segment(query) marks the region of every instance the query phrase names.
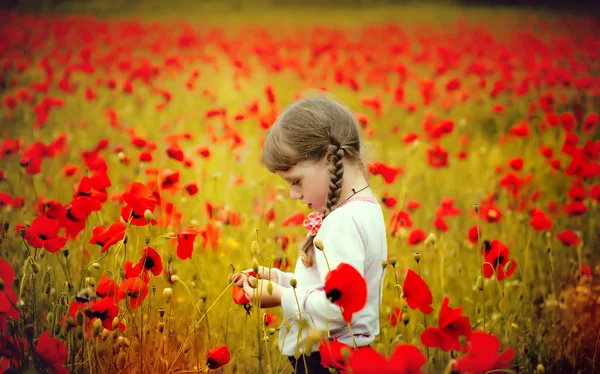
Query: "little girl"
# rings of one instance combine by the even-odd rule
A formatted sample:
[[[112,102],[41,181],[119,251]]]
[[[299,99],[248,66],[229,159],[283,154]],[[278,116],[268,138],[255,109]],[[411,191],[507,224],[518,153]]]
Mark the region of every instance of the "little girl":
[[[379,314],[381,299],[382,262],[387,260],[386,230],[382,211],[367,182],[365,164],[361,158],[361,144],[358,124],[352,113],[342,105],[325,97],[313,97],[299,100],[287,108],[278,118],[265,139],[263,160],[268,170],[277,174],[290,185],[290,198],[299,200],[315,211],[304,224],[310,230],[302,247],[294,273],[286,273],[274,268],[258,268],[262,280],[255,280],[240,272],[237,283],[251,300],[260,289],[261,306],[265,308],[282,306],[284,320],[279,333],[279,348],[290,360],[298,372],[329,373],[322,365],[317,343],[308,351],[304,351],[307,330],[299,331],[297,322],[301,318],[308,321],[309,327],[330,332],[331,336],[350,346],[368,347],[380,331]],[[342,262],[354,267],[367,281],[367,302],[362,310],[354,314],[350,325],[353,336],[342,317],[339,307],[328,300],[324,290],[325,280],[330,268],[334,269]],[[273,286],[270,295],[265,284],[252,288],[251,283],[268,281],[269,275]],[[314,238],[321,239],[325,251],[315,250]],[[295,351],[306,356],[295,359]],[[295,293],[290,284],[296,283]]]

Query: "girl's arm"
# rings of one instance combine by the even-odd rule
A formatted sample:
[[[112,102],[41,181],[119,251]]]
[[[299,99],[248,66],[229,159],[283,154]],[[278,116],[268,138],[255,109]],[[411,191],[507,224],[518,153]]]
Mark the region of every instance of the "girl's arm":
[[[338,305],[332,303],[327,299],[324,289],[325,279],[329,271],[328,262],[332,271],[341,263],[346,263],[354,267],[360,274],[364,276],[366,244],[358,226],[351,215],[334,221],[325,221],[317,236],[322,240],[325,247],[323,253],[316,248],[314,257],[320,276],[320,287],[304,288],[299,284],[294,295],[293,289],[284,290],[281,297],[281,304],[285,318],[298,314],[298,304],[302,312],[302,318],[314,322],[318,330],[333,330],[347,328]],[[308,315],[312,316],[312,320]]]
[[[277,278],[277,283],[282,286],[287,288],[291,287],[290,284],[290,280],[294,278],[294,273],[292,272],[284,272],[276,268],[271,268],[271,271],[277,274],[278,280]]]

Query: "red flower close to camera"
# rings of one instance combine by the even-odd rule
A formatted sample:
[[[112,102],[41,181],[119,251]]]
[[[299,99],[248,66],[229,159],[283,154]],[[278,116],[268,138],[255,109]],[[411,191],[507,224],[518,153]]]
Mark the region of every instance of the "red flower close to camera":
[[[389,359],[379,353],[373,349],[360,349],[352,352],[348,365],[351,369],[353,374],[391,373],[398,374],[422,374],[421,367],[428,361],[421,351],[413,345],[397,345]]]
[[[230,361],[231,356],[227,346],[218,346],[208,351],[206,355],[207,359],[207,364],[210,369],[216,369],[225,365]]]
[[[327,298],[333,303],[341,307],[344,320],[349,323],[352,319],[352,315],[362,309],[366,303],[367,295],[367,288],[365,278],[352,266],[345,263],[340,263],[337,268],[332,270],[327,274],[324,287]]]
[[[135,225],[142,226],[148,224],[144,217],[144,214],[146,210],[153,212],[157,203],[157,200],[152,191],[152,190],[143,184],[135,181],[126,188],[122,196],[123,199],[127,205],[121,210],[121,216],[127,222],[130,218],[130,213],[133,219],[131,223]],[[153,226],[157,221],[153,219]],[[124,213],[128,213],[124,217]]]
[[[16,305],[17,301],[17,297],[12,290],[12,284],[15,274],[13,269],[9,263],[2,258],[0,258],[0,277],[4,283],[4,291],[0,293],[0,330],[6,330],[7,326],[7,318],[16,319],[20,317],[19,311],[12,305]]]
[[[115,297],[117,294],[118,288],[114,280],[110,279],[106,274],[102,274],[99,282],[96,288],[96,295],[103,298],[106,297]]]
[[[89,304],[92,310],[92,318],[94,319],[99,318],[102,322],[102,326],[106,329],[111,331],[114,330],[112,325],[114,318],[118,317],[119,311],[119,307],[115,303],[115,299],[111,297],[105,297],[93,301]],[[122,331],[126,330],[126,326],[123,322],[119,321],[118,328]]]
[[[147,282],[142,278],[135,277],[131,277],[124,280],[121,284],[118,291],[117,296],[118,300],[126,299],[130,307],[135,308],[141,306],[147,295],[148,291]],[[129,294],[129,297],[127,297],[127,290]]]
[[[499,354],[500,342],[496,336],[482,332],[472,332],[467,355],[458,359],[454,368],[461,372],[485,373],[497,369],[503,369],[509,367],[514,357],[514,350],[510,347]]]
[[[69,374],[68,370],[61,365],[66,359],[68,351],[64,343],[57,339],[50,337],[49,331],[46,331],[39,336],[35,351],[38,356],[53,373],[60,374]]]
[[[403,284],[403,297],[406,301],[411,309],[420,309],[425,314],[430,314],[433,310],[430,304],[432,303],[432,295],[430,289],[420,276],[410,269],[409,269]]]
[[[336,336],[327,339],[323,338],[319,346],[319,351],[321,358],[321,365],[326,368],[333,368],[337,369],[341,373],[345,373],[347,362],[341,352],[342,348],[346,348],[350,351],[352,347],[338,341]]]
[[[66,242],[66,238],[57,236],[59,231],[59,225],[53,220],[45,216],[39,216],[33,221],[32,225],[28,229],[25,225],[19,224],[16,227],[17,233],[20,233],[20,228],[25,228],[26,232],[24,237],[31,246],[35,248],[45,248],[49,253],[54,253],[63,248]]]
[[[460,352],[461,347],[459,339],[459,336],[463,335],[468,339],[471,334],[471,328],[467,317],[461,316],[462,308],[453,309],[449,307],[449,298],[445,296],[441,309],[438,322],[438,327],[428,327],[421,335],[421,342],[428,347],[438,347],[446,352],[452,349]]]

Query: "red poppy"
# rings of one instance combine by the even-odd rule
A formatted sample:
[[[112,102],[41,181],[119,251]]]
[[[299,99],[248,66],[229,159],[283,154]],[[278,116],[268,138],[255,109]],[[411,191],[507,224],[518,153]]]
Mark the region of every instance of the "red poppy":
[[[453,207],[453,206],[455,199],[450,197],[445,197],[441,199],[441,205],[436,211],[435,215],[439,217],[453,216],[457,216],[460,215],[461,211],[460,209]]]
[[[552,227],[552,222],[540,208],[536,208],[531,215],[531,219],[529,223],[534,230],[539,231],[550,230]]]
[[[21,228],[26,228],[25,238],[33,248],[45,248],[49,253],[54,253],[63,248],[66,242],[66,238],[57,236],[59,231],[59,226],[55,221],[45,216],[38,216],[32,223],[31,227],[27,228],[25,225],[19,224],[15,227],[19,234]]]
[[[400,307],[396,306],[394,306],[393,310],[388,314],[386,318],[390,323],[391,326],[394,327],[402,320],[402,311]]]
[[[3,292],[0,292],[0,330],[6,330],[7,326],[7,318],[18,319],[20,315],[18,310],[12,305],[16,305],[17,301],[17,297],[12,290],[12,285],[15,273],[13,268],[7,261],[0,257],[0,277],[4,284],[4,288]]]
[[[558,239],[560,240],[563,245],[568,246],[574,246],[580,243],[582,241],[581,240],[576,234],[573,230],[567,230],[557,234]]]
[[[196,227],[186,226],[180,230],[177,236],[178,241],[177,250],[177,257],[183,260],[190,258],[191,260],[193,249],[193,244],[196,237],[202,233],[200,229]]]
[[[341,373],[345,373],[347,362],[341,352],[342,348],[346,348],[350,351],[352,347],[338,341],[337,337],[333,336],[335,337],[323,338],[319,346],[319,351],[321,358],[321,366],[328,368],[333,368],[337,369]]]
[[[397,203],[397,199],[396,198],[389,195],[388,191],[384,191],[384,196],[382,197],[382,201],[385,206],[389,208],[393,208],[395,207]]]
[[[393,235],[397,235],[396,234],[400,227],[405,227],[410,228],[413,224],[409,213],[405,211],[400,210],[392,214],[390,221],[390,227]]]
[[[91,302],[90,306],[92,310],[92,320],[99,318],[102,322],[102,326],[106,329],[111,331],[114,330],[113,325],[113,320],[118,316],[119,312],[119,307],[115,303],[115,299],[112,297],[106,297],[98,299]],[[123,322],[119,321],[118,328],[123,331],[127,328]]]
[[[391,373],[398,374],[420,374],[424,372],[420,368],[428,361],[421,351],[413,345],[406,344],[404,345],[397,345],[389,359],[386,358],[373,349],[360,349],[352,352],[350,356],[348,364],[353,374]]]
[[[419,209],[421,205],[421,203],[415,200],[409,200],[411,199],[407,200],[407,209],[413,211]]]
[[[327,274],[324,287],[327,298],[333,303],[341,307],[344,320],[350,324],[353,314],[361,310],[365,305],[367,297],[367,289],[366,282],[362,275],[352,266],[345,263],[341,263]]]
[[[543,145],[539,147],[539,153],[543,155],[546,159],[551,159],[553,155],[553,153],[552,148],[548,146]]]
[[[565,205],[565,209],[567,212],[569,216],[580,216],[584,214],[588,209],[586,205],[583,202],[579,201],[572,201],[566,204]]]
[[[425,240],[427,235],[426,234],[423,229],[413,229],[415,230],[411,231],[408,237],[407,241],[409,245],[417,245],[421,243]]]
[[[471,329],[468,318],[469,317],[461,316],[462,308],[453,309],[449,307],[449,298],[445,296],[441,309],[438,321],[439,328],[433,327],[428,327],[421,335],[421,342],[428,347],[440,347],[445,353],[451,349],[460,351],[461,347],[459,336],[464,336],[468,339],[471,334]]]
[[[514,357],[514,350],[510,347],[499,354],[500,343],[497,337],[491,334],[480,332],[472,332],[470,342],[468,348],[467,355],[462,357],[457,360],[455,367],[459,372],[482,373],[489,372],[498,369],[504,369],[509,367]]]
[[[66,177],[70,177],[74,175],[78,170],[78,166],[70,164],[67,164],[62,170],[63,175]]]
[[[194,196],[199,190],[197,184],[193,182],[191,182],[187,184],[186,183],[185,188],[186,190],[190,196]]]
[[[15,139],[7,138],[2,142],[2,144],[0,147],[0,159],[17,154],[20,148],[20,143],[19,139]]]
[[[38,356],[51,371],[56,374],[69,374],[68,370],[62,366],[63,362],[66,360],[68,352],[67,348],[64,343],[57,339],[50,337],[49,331],[44,331],[39,337],[36,345],[35,352]]]
[[[236,285],[232,285],[232,296],[235,303],[239,305],[249,305],[250,301],[247,297],[242,288]]]
[[[589,279],[592,279],[592,276],[590,266],[586,264],[585,264],[581,266],[580,270],[581,274]]]
[[[425,314],[430,314],[433,310],[430,304],[432,303],[432,295],[428,285],[424,282],[422,278],[412,270],[410,268],[408,271],[402,287],[403,291],[403,297],[406,301],[411,309],[420,309]]]
[[[210,156],[210,150],[208,146],[200,146],[196,149],[196,153],[201,156],[205,158],[211,157]]]
[[[11,364],[15,368],[22,366],[22,362],[21,358],[24,352],[27,352],[28,343],[25,338],[19,338],[15,339],[6,335],[0,335],[0,373],[4,373],[8,368]]]
[[[116,297],[118,288],[115,281],[109,278],[106,274],[102,274],[99,282],[96,288],[96,295],[99,297]]]
[[[520,123],[512,126],[509,130],[509,134],[513,136],[518,137],[524,138],[529,136],[530,132],[529,124],[526,122],[522,122]]]
[[[582,127],[583,132],[588,133],[592,133],[595,129],[597,125],[600,121],[600,116],[596,113],[591,112],[593,113],[588,113],[583,122]]]
[[[93,229],[93,233],[89,243],[98,245],[102,248],[101,252],[107,251],[110,247],[123,239],[125,235],[126,228],[124,224],[120,222],[115,222],[117,223],[112,224],[108,230],[103,226],[95,226]]]
[[[143,184],[138,182],[134,182],[127,186],[122,196],[123,199],[128,206],[128,207],[132,209],[136,215],[140,215],[143,217],[145,210],[149,210],[153,213],[156,203],[157,205],[157,200],[152,191],[152,190]]]
[[[179,171],[173,172],[169,170],[166,170],[162,173],[160,185],[162,190],[172,190],[174,191],[178,189],[178,186],[180,178],[180,173]]]
[[[470,242],[474,244],[477,244],[478,240],[481,236],[481,228],[478,229],[477,225],[473,225],[475,226],[470,227],[468,231],[468,237]]]
[[[483,244],[484,256],[483,273],[486,278],[491,278],[495,273],[497,280],[500,281],[510,276],[516,269],[517,264],[515,260],[509,258],[510,252],[508,248],[501,242],[495,239],[491,243],[486,240]],[[510,263],[508,271],[506,269],[507,263]]]
[[[511,159],[510,159],[508,163],[511,168],[516,171],[520,171],[522,169],[523,165],[523,159],[520,157],[515,157]]]
[[[229,362],[231,358],[230,353],[227,346],[218,346],[210,350],[206,354],[207,360],[207,364],[209,369],[216,369],[225,365]]]
[[[441,147],[438,143],[433,143],[427,150],[428,163],[429,163],[431,167],[436,168],[440,168],[448,166],[448,152]]]
[[[419,135],[413,132],[410,132],[406,134],[403,140],[404,143],[406,144],[410,144],[419,139]]]
[[[117,297],[118,300],[126,299],[129,306],[134,309],[141,306],[147,295],[148,291],[147,283],[144,279],[136,277],[131,277],[124,280],[121,284],[118,290]],[[127,297],[127,292],[129,293],[129,297]]]
[[[386,184],[393,184],[398,175],[402,175],[404,171],[401,167],[393,167],[382,162],[376,161],[372,161],[374,162],[369,163],[368,168],[371,174],[376,175],[381,175],[383,178]]]
[[[291,225],[298,226],[302,225],[303,223],[306,218],[304,213],[299,211],[285,218],[282,222],[282,226],[286,227]]]
[[[166,152],[169,157],[175,160],[180,162],[183,161],[184,157],[183,151],[181,149],[177,144],[172,144],[167,148]]]
[[[446,232],[449,228],[449,227],[442,217],[439,216],[435,218],[433,224],[435,228],[442,232]]]

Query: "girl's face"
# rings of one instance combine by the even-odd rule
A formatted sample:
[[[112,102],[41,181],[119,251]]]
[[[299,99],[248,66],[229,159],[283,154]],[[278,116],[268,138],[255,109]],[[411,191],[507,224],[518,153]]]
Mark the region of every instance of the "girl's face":
[[[330,176],[329,163],[325,157],[319,161],[303,161],[298,163],[287,171],[277,171],[276,173],[286,181],[290,186],[290,198],[295,200],[299,199],[304,204],[308,205],[309,209],[320,210],[324,208],[329,190]]]

